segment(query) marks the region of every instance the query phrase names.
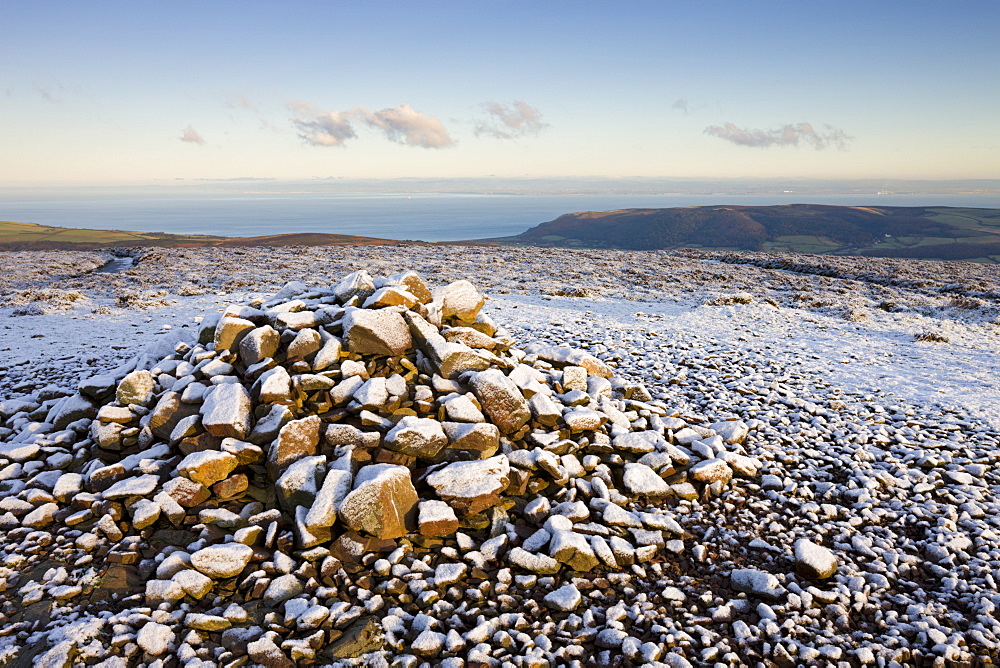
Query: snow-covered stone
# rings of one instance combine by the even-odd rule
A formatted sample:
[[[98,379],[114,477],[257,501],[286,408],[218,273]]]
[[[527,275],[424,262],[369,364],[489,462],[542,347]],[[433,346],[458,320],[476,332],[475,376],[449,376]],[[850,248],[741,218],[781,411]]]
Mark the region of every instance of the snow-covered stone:
[[[191,564],[200,572],[209,577],[218,579],[234,577],[242,572],[249,562],[253,555],[253,548],[240,543],[227,543],[203,548],[191,554]]]
[[[417,507],[418,497],[412,482],[409,469],[403,466],[388,464],[373,464],[361,468],[354,480],[353,490],[346,496],[340,506],[339,515],[343,522],[352,529],[365,532],[384,539],[400,537],[417,528]]]
[[[833,576],[838,567],[838,561],[835,555],[827,548],[806,539],[799,539],[794,543],[793,555],[797,572],[802,576],[809,579],[826,579]]]
[[[545,595],[543,599],[544,603],[551,609],[562,612],[572,612],[579,606],[582,601],[582,593],[574,586],[569,584],[561,587]]]

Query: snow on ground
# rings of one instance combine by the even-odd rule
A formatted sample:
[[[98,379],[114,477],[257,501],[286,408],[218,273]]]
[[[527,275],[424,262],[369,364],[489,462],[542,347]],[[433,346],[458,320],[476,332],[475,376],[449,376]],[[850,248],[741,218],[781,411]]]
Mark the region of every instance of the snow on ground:
[[[495,319],[510,326],[534,327],[553,322],[567,323],[582,318],[591,325],[614,329],[641,329],[665,340],[695,336],[736,351],[753,349],[802,371],[823,376],[827,382],[846,391],[865,393],[878,390],[917,405],[941,404],[1000,427],[1000,349],[996,328],[955,322],[947,328],[949,343],[913,341],[915,334],[926,329],[928,318],[913,314],[875,313],[860,324],[822,313],[762,305],[709,306],[678,302],[655,303],[618,300],[593,300],[555,297],[507,296],[491,301],[496,311]]]
[[[819,312],[764,304],[704,306],[699,298],[658,302],[529,295],[492,295],[487,308],[497,322],[524,330],[524,344],[541,329],[576,331],[603,330],[611,336],[626,331],[649,333],[660,340],[697,339],[713,346],[738,351],[754,351],[804,373],[813,374],[844,391],[862,394],[877,391],[914,405],[931,406],[939,404],[1000,428],[1000,349],[996,326],[951,321],[943,328],[940,320],[910,313],[872,312],[862,323]],[[161,350],[194,333],[201,317],[269,293],[236,292],[187,296],[167,295],[168,305],[141,310],[112,308],[108,314],[90,312],[106,300],[93,300],[66,311],[34,316],[9,317],[12,309],[0,309],[0,399],[17,395],[17,388],[52,383],[65,385],[123,362],[151,345]],[[949,342],[917,342],[913,336],[932,327],[945,333]]]

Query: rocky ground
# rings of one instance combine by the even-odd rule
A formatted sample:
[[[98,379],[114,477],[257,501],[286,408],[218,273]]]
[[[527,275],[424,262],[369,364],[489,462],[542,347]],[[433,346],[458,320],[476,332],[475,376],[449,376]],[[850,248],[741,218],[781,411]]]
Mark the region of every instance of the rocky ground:
[[[625,253],[402,244],[389,247],[148,251],[120,274],[93,273],[107,258],[97,253],[6,253],[0,283],[0,615],[0,654],[7,663],[135,665],[530,665],[975,665],[995,662],[999,649],[996,466],[1000,421],[997,348],[1000,272],[991,266],[808,256],[690,252]]]

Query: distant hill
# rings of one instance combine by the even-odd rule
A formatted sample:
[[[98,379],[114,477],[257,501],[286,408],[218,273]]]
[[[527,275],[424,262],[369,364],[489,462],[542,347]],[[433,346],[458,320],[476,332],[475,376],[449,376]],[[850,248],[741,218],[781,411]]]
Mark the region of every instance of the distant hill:
[[[517,236],[489,241],[507,244],[644,250],[691,248],[726,250],[784,251],[813,253],[1000,262],[1000,209],[937,207],[838,206],[794,204],[777,206],[746,206],[730,205],[569,213],[537,226]]]
[[[0,221],[0,250],[87,250],[116,247],[140,247],[279,246],[300,245],[304,246],[353,245],[377,245],[398,243],[392,240],[350,235],[307,233],[296,233],[250,237],[227,237],[203,235],[182,235],[111,230],[97,230],[77,228],[66,228],[5,221]]]

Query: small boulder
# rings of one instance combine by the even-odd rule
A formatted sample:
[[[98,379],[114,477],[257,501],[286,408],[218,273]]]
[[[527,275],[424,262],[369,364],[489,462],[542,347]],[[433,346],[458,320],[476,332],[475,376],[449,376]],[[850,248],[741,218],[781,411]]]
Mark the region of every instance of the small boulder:
[[[216,579],[221,579],[234,577],[240,574],[250,561],[253,556],[254,551],[252,547],[239,543],[226,543],[219,545],[215,545],[200,549],[191,555],[191,565],[206,576]]]
[[[435,489],[438,496],[447,501],[457,510],[467,515],[475,514],[500,502],[500,495],[509,485],[510,466],[506,455],[498,455],[484,460],[452,463],[428,475],[426,479],[428,484]]]
[[[215,451],[200,451],[188,455],[178,464],[177,469],[182,476],[206,486],[210,486],[222,480],[226,479],[229,475],[239,464],[239,459],[230,453]]]
[[[251,401],[250,396],[246,389],[239,383],[227,383],[214,386],[201,407],[202,424],[208,433],[219,438],[231,437],[244,440],[250,432],[251,424]]]
[[[838,561],[835,555],[827,548],[805,539],[801,539],[795,542],[793,550],[796,572],[801,576],[808,579],[819,580],[830,578],[834,575],[838,567]]]
[[[561,612],[571,612],[577,608],[582,601],[582,594],[574,585],[567,584],[549,593],[543,598],[543,602],[551,609]]]
[[[645,464],[635,463],[627,463],[624,468],[622,483],[625,491],[630,497],[661,498],[668,496],[672,493],[669,485],[651,468]]]
[[[158,656],[163,654],[170,650],[175,640],[175,635],[173,631],[169,626],[155,622],[149,621],[139,631],[136,637],[136,644],[145,652],[153,656]]]
[[[417,511],[418,497],[412,482],[409,469],[404,466],[388,464],[373,464],[361,468],[355,478],[353,490],[344,498],[339,510],[340,519],[351,529],[366,532],[382,539],[398,538],[417,528]]]
[[[249,332],[255,328],[254,322],[236,317],[224,316],[219,321],[215,329],[214,343],[216,351],[231,350],[238,346]]]
[[[239,345],[240,358],[245,366],[251,366],[274,356],[280,343],[280,334],[269,325],[265,325],[254,329],[248,333]]]
[[[121,380],[117,389],[117,399],[120,404],[125,405],[135,404],[140,405],[146,405],[151,401],[153,391],[155,387],[155,379],[148,370],[138,370],[130,373]]]
[[[485,304],[485,300],[472,283],[466,280],[460,280],[434,291],[434,300],[440,304],[440,310],[442,319],[456,318],[466,322],[474,322],[481,308]]]
[[[405,416],[392,428],[384,438],[383,446],[387,449],[423,459],[433,459],[449,441],[439,421],[428,418],[420,418],[413,416]]]
[[[525,425],[531,417],[531,412],[526,399],[517,385],[499,370],[491,369],[471,375],[470,385],[481,406],[492,422],[506,435],[515,432]]]
[[[702,483],[709,484],[717,482],[728,483],[731,479],[733,475],[733,470],[726,462],[721,459],[708,459],[697,463],[688,470],[688,475],[691,480]]]
[[[769,600],[776,600],[784,591],[775,575],[767,572],[751,568],[746,569],[736,569],[731,572],[731,585],[733,589],[760,597]]]
[[[349,309],[343,320],[344,341],[348,350],[354,353],[395,356],[403,354],[412,348],[413,343],[408,325],[399,312],[391,309],[370,310],[366,309]]]
[[[424,536],[433,537],[438,537],[452,535],[459,529],[459,522],[453,509],[445,502],[433,500],[419,501],[418,524],[419,533]]]
[[[302,419],[289,421],[280,429],[277,439],[273,442],[268,452],[267,469],[272,480],[276,480],[283,470],[298,460],[316,453],[320,437],[321,419],[315,414]]]

